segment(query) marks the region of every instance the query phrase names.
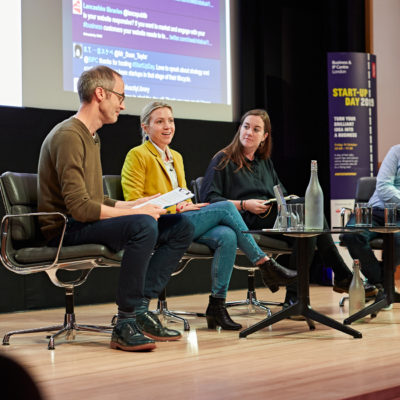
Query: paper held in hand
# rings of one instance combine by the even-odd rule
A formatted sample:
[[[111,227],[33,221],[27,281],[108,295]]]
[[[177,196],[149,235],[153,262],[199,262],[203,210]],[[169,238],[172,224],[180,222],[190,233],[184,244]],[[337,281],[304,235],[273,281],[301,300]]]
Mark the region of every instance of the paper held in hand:
[[[179,188],[175,189],[158,197],[157,197],[132,208],[139,208],[143,206],[148,204],[152,204],[157,205],[163,208],[167,208],[186,200],[190,198],[194,197],[194,194],[189,190],[177,187]]]

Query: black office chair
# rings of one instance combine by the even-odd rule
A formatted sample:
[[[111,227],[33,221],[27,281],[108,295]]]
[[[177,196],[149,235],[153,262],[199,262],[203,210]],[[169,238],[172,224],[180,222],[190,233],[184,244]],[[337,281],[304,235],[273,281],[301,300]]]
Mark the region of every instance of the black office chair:
[[[269,314],[272,314],[268,306],[283,306],[282,302],[262,301],[257,299],[255,287],[255,279],[256,271],[260,269],[255,266],[243,264],[237,257],[234,267],[235,269],[247,271],[248,273],[247,277],[248,281],[247,295],[245,300],[227,302],[226,307],[241,306],[247,306],[251,309],[257,308],[265,311]],[[264,252],[270,257],[276,258],[281,255],[287,254],[291,254],[293,250],[288,243],[275,237],[271,237],[262,235],[253,235],[257,243]],[[192,190],[195,196],[195,201],[200,203],[200,193],[203,177],[199,177],[191,181]],[[238,255],[244,255],[239,250]]]
[[[376,177],[370,177],[360,177],[357,183],[355,195],[355,203],[362,202],[367,203],[373,194],[375,190],[376,186]],[[340,214],[341,218],[341,223],[343,227],[345,226],[349,217],[353,211],[353,209],[343,207]],[[374,238],[370,243],[371,248],[374,250],[383,250],[383,238]],[[346,300],[348,300],[348,296],[343,296],[339,302],[339,306],[342,307],[344,306]],[[342,235],[339,235],[339,241],[340,239],[339,246],[346,247],[342,240]]]
[[[158,295],[157,308],[153,312],[156,314],[166,318],[179,321],[183,323],[185,332],[190,330],[190,325],[187,319],[180,316],[181,315],[186,316],[205,317],[205,314],[196,312],[177,310],[169,310],[168,307],[166,297],[166,288]],[[213,257],[213,251],[209,249],[206,245],[192,242],[182,258],[176,270],[172,274],[171,276],[175,276],[181,273],[188,265],[191,261],[201,259],[209,259]],[[103,182],[105,194],[116,200],[123,200],[124,198],[121,183],[121,175],[103,175]],[[112,320],[113,325],[115,322],[115,315]]]
[[[31,329],[7,332],[3,339],[3,345],[9,345],[10,336],[17,334],[58,331],[49,337],[48,349],[54,349],[54,339],[64,333],[69,340],[75,337],[75,331],[111,332],[112,326],[77,324],[74,311],[74,289],[84,283],[93,269],[99,267],[119,267],[123,252],[113,253],[105,245],[93,244],[63,247],[62,243],[67,220],[65,215],[61,213],[37,213],[37,174],[6,172],[0,176],[0,191],[6,214],[1,221],[1,247],[0,258],[3,265],[12,272],[23,275],[45,272],[55,286],[65,289],[65,312],[63,324]],[[50,247],[46,245],[40,230],[37,218],[39,215],[57,215],[63,222],[64,226],[61,239],[58,247]],[[58,273],[62,271],[74,271],[80,275],[71,280],[67,280]]]

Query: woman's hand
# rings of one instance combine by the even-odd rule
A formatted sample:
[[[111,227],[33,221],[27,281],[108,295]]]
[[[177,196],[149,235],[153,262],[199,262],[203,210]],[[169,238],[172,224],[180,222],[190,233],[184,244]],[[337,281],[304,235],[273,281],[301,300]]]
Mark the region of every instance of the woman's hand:
[[[188,211],[193,211],[198,210],[203,207],[209,205],[209,203],[199,203],[195,204],[191,202],[189,202],[183,201],[185,202],[181,202],[176,205],[176,209],[178,213],[182,213]]]
[[[270,204],[266,205],[264,204],[266,200],[253,199],[249,199],[247,200],[243,200],[243,209],[250,212],[254,214],[262,214],[268,211],[268,210],[271,206]]]

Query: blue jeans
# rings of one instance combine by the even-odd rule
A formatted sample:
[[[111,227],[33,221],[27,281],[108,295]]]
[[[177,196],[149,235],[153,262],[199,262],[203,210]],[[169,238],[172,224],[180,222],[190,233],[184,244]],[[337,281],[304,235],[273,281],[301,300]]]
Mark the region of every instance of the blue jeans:
[[[211,292],[214,297],[225,298],[228,288],[236,256],[237,246],[242,250],[253,264],[265,256],[264,252],[259,248],[251,234],[244,234],[241,232],[248,229],[236,207],[230,202],[225,201],[211,204],[196,211],[188,211],[183,214],[190,220],[194,227],[194,241],[204,244],[214,250],[214,256],[211,269],[212,279],[212,288]]]
[[[167,284],[171,275],[193,238],[193,226],[184,215],[162,215],[158,221],[147,215],[131,215],[106,219],[88,223],[82,223],[71,219],[68,223],[63,244],[67,246],[71,245],[90,244],[96,243],[105,245],[114,251],[124,250],[121,266],[117,294],[117,303],[120,310],[128,312],[134,311],[137,306],[141,305],[143,297],[152,298],[157,297]],[[56,245],[57,241],[53,239],[48,245]]]
[[[382,237],[384,235],[366,230],[361,233],[353,233],[344,234],[340,237],[347,248],[350,254],[353,259],[359,259],[361,266],[361,271],[371,284],[383,284],[383,270],[369,243],[374,238]],[[384,210],[380,208],[373,208],[372,225],[375,226],[384,226]],[[395,265],[400,265],[400,234],[395,232],[395,256],[394,254]],[[354,214],[353,214],[347,224],[349,226],[354,226],[355,222]],[[397,225],[400,225],[400,220],[398,216]]]

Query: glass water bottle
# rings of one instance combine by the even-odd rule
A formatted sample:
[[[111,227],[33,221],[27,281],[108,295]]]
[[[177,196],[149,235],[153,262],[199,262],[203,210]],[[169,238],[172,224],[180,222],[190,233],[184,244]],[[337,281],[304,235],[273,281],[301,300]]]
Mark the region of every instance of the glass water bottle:
[[[352,315],[357,312],[361,310],[365,307],[365,291],[364,287],[363,282],[360,275],[360,263],[358,259],[355,259],[353,266],[353,277],[349,289],[349,315]]]
[[[318,168],[316,160],[311,160],[311,174],[309,183],[306,191],[305,198],[305,229],[312,230],[319,230],[323,229],[324,225],[324,203],[323,194],[318,178]]]

